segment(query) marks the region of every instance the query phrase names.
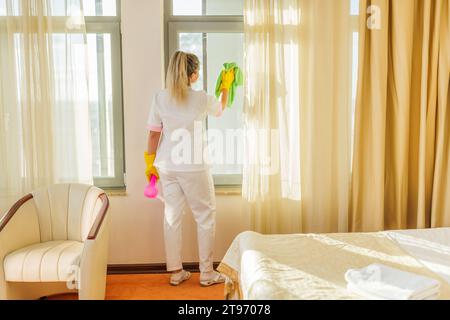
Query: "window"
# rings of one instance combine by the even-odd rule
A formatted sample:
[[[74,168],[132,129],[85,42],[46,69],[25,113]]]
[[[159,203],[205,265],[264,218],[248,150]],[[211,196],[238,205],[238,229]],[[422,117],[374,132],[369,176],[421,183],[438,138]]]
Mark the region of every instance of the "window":
[[[118,14],[119,2],[116,0],[82,0],[83,6],[84,16],[103,16],[116,17]],[[48,4],[51,11],[51,16],[55,17],[59,17],[66,16],[70,15],[74,9],[78,7],[78,3],[74,2],[75,6],[71,6],[70,0],[48,0]],[[21,0],[12,0],[11,2],[13,15],[17,17],[20,13]],[[0,16],[6,16],[6,0],[0,0]]]
[[[119,188],[125,186],[124,175],[123,114],[122,87],[120,14],[120,0],[83,0],[87,31],[88,54],[89,60],[89,83],[90,111],[93,151],[93,171],[95,184],[100,187],[107,188]],[[57,2],[60,0],[52,0]]]
[[[359,0],[350,0],[350,14],[353,16],[358,16],[359,14]]]
[[[243,0],[167,0],[166,5],[166,53],[166,65],[171,54],[178,49],[196,54],[201,59],[201,77],[194,89],[207,91],[210,95],[214,93],[216,78],[223,62],[228,61],[235,61],[242,66],[244,53],[243,22]],[[359,0],[349,0],[349,14],[352,20],[352,53],[351,57],[352,77],[352,125],[354,125],[357,83],[359,33],[358,32]],[[207,123],[208,128],[218,129],[225,133],[229,130],[243,128],[243,121],[242,117],[244,98],[241,89],[232,110],[227,110],[222,119],[208,118]],[[242,166],[237,155],[234,164],[215,164],[212,169],[216,185],[237,185],[242,183]],[[239,155],[242,149],[238,142],[235,146],[235,154]],[[238,133],[236,137],[236,141],[242,141],[242,136]]]
[[[177,0],[173,0],[172,12],[174,16],[199,16],[204,15],[227,16],[232,15],[239,16],[243,16],[243,4],[244,0]]]
[[[122,100],[120,20],[120,0],[83,0],[83,8],[85,16],[87,36],[89,87],[89,105],[91,134],[93,147],[92,153],[93,157],[93,167],[94,181],[97,186],[104,188],[124,187],[123,113]],[[70,1],[50,0],[51,16],[55,17],[54,32],[52,36],[55,78],[63,82],[66,76],[66,42],[68,36],[75,41],[85,41],[79,34],[73,33],[67,35],[58,31],[58,17],[65,17],[78,14],[73,10],[79,6],[70,7]],[[18,16],[20,12],[21,0],[11,0],[13,15]],[[0,17],[6,15],[6,0],[0,0]],[[64,105],[65,92],[59,92],[56,99],[59,104]],[[78,64],[80,72],[77,76],[83,77],[85,71],[83,62]],[[80,56],[83,57],[84,52],[80,52]]]
[[[193,53],[199,57],[201,63],[200,80],[194,85],[194,90],[204,90],[210,94],[214,94],[217,78],[225,62],[235,62],[242,67],[244,58],[243,11],[243,0],[171,0],[166,2],[166,53],[166,66],[171,55],[177,50],[181,50]],[[223,150],[220,150],[212,169],[215,183],[217,185],[240,185],[242,181],[242,156],[243,148],[242,144],[243,130],[243,90],[239,89],[233,106],[219,119],[212,117],[207,118],[207,128],[222,133],[223,141]],[[234,150],[234,154],[230,156],[230,153],[225,156],[225,148]]]

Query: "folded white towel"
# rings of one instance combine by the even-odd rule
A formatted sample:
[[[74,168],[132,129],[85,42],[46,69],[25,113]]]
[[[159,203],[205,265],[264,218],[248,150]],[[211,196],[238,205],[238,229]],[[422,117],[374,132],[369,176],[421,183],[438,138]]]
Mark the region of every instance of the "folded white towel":
[[[438,299],[440,290],[440,283],[436,280],[414,274],[396,269],[380,264],[373,264],[365,268],[357,270],[351,270],[347,271],[345,278],[347,282],[347,289],[366,298],[373,299],[400,300],[421,300]]]

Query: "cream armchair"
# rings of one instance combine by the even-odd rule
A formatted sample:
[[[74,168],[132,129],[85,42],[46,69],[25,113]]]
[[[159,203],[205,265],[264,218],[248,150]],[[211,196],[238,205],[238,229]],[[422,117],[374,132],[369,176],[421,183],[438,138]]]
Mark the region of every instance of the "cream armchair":
[[[80,300],[101,300],[105,297],[109,228],[110,218],[108,213],[109,201],[104,192],[96,187],[74,184],[54,186],[33,192],[16,203],[0,221],[0,300],[11,299],[35,299],[59,293],[78,292]]]

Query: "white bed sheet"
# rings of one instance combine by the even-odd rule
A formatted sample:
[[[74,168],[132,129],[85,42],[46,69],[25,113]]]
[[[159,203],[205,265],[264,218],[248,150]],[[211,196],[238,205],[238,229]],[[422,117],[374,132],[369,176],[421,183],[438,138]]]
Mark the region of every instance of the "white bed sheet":
[[[245,232],[237,237],[223,261],[227,266],[236,271],[240,280],[241,298],[248,299],[294,299],[299,298],[291,292],[302,292],[301,298],[348,299],[355,299],[355,295],[351,295],[345,290],[341,290],[339,286],[332,290],[333,284],[324,284],[322,292],[320,284],[316,283],[307,283],[303,280],[298,282],[297,279],[304,279],[300,273],[300,269],[296,268],[296,250],[303,250],[300,243],[296,241],[300,235],[266,236],[252,232]],[[380,236],[391,240],[398,245],[398,253],[403,251],[405,255],[402,259],[406,259],[410,265],[420,265],[445,281],[450,285],[450,227],[440,229],[434,229],[380,232]],[[308,288],[315,288],[309,297],[304,295]],[[316,235],[313,237],[326,239],[327,235]],[[281,263],[271,258],[272,257],[279,257]],[[229,296],[234,300],[237,296]],[[308,280],[314,282],[313,277]]]
[[[418,260],[429,269],[441,276],[444,280],[450,284],[450,228],[443,228],[439,229],[412,230],[400,231],[386,231],[387,235],[409,254]]]

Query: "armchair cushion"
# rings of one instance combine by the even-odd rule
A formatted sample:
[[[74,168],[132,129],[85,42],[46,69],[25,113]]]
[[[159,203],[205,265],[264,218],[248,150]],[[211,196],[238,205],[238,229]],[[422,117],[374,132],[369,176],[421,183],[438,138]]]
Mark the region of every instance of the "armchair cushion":
[[[103,204],[100,196],[105,192],[100,189],[90,185],[72,184],[60,184],[37,190],[32,193],[38,216],[41,242],[65,240],[78,241],[84,242]]]
[[[81,257],[83,250],[83,243],[76,241],[50,241],[29,246],[18,250],[11,253],[5,257],[4,264],[5,280],[11,282],[65,282],[71,279],[74,271],[73,267],[79,267]]]

